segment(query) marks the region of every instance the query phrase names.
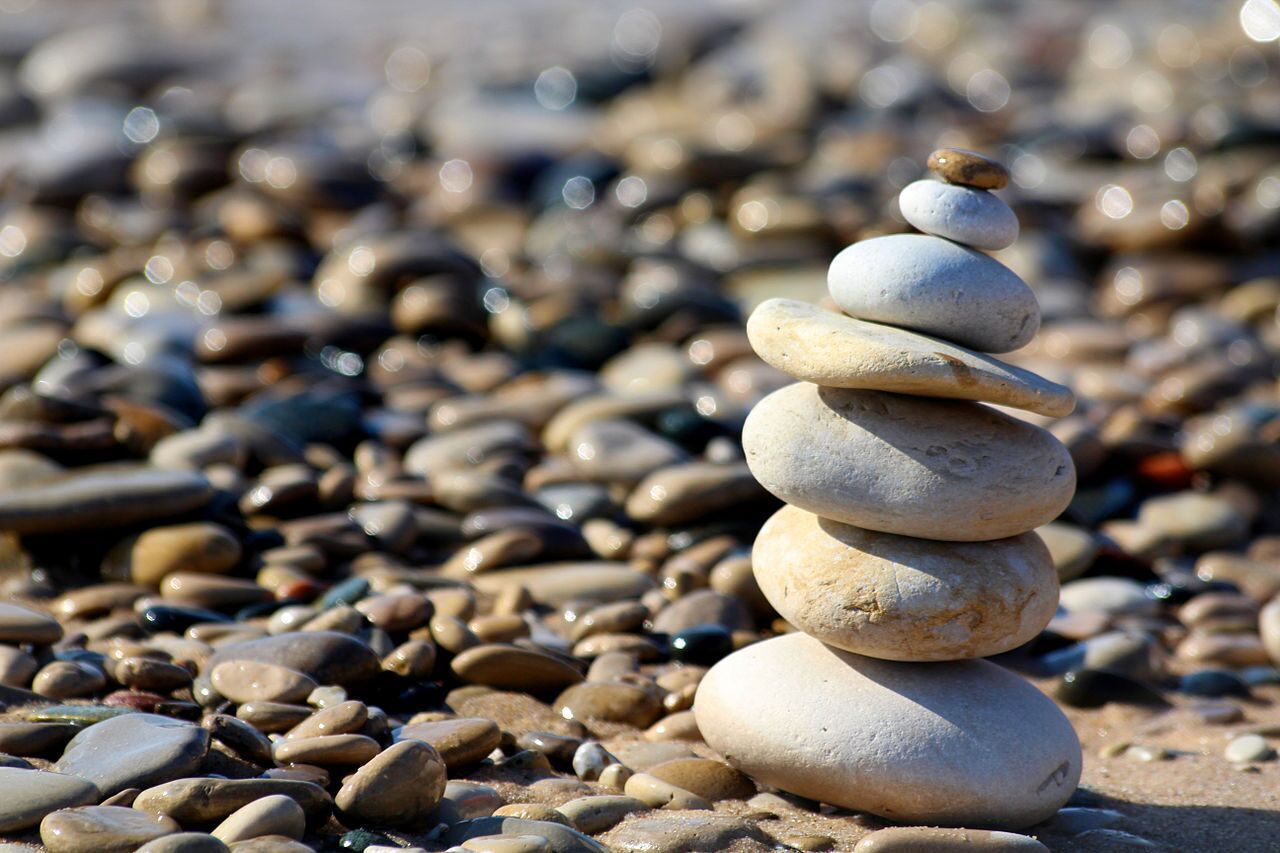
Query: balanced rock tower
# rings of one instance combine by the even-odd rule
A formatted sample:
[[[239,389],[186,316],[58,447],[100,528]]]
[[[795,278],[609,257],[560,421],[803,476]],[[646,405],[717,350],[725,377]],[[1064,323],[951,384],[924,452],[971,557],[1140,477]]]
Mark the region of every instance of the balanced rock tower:
[[[1027,344],[1039,327],[1039,305],[1025,281],[979,249],[1000,250],[1015,241],[1019,225],[1011,209],[990,191],[1007,183],[1004,167],[976,153],[949,149],[931,154],[929,166],[943,181],[921,180],[903,189],[899,204],[907,221],[924,233],[877,237],[848,246],[829,265],[829,291],[843,315],[793,300],[773,299],[758,306],[747,323],[751,345],[764,360],[800,381],[764,397],[746,419],[743,442],[750,469],[762,485],[787,504],[763,526],[754,544],[753,567],[759,586],[778,612],[799,630],[737,651],[707,673],[695,697],[695,716],[706,742],[740,769],[787,792],[901,822],[1017,829],[1051,817],[1073,793],[1081,772],[1081,746],[1068,720],[1041,691],[998,665],[980,659],[1027,643],[1047,625],[1058,603],[1058,581],[1046,546],[1033,530],[1061,513],[1075,492],[1075,471],[1067,449],[1048,432],[985,403],[1059,417],[1075,406],[1070,389],[987,355]]]

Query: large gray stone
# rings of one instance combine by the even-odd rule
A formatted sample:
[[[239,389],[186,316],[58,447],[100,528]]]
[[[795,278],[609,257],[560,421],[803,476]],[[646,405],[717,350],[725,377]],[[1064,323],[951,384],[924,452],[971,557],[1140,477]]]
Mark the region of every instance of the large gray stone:
[[[190,723],[163,716],[139,713],[120,716],[97,723],[87,728],[70,741],[63,755],[53,768],[58,772],[80,777],[93,784],[104,799],[127,788],[144,788],[171,779],[193,774],[203,761],[209,742],[209,731]]]

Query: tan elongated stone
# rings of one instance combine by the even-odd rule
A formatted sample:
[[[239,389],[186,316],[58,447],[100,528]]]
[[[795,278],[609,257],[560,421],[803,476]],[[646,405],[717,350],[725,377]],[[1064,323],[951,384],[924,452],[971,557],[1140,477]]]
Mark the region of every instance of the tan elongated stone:
[[[797,379],[825,386],[886,391],[904,394],[995,403],[1056,417],[1068,414],[1074,409],[1074,397],[1070,389],[990,356],[927,335],[844,316],[801,301],[786,299],[770,299],[758,306],[747,321],[747,333],[754,350],[765,362]]]

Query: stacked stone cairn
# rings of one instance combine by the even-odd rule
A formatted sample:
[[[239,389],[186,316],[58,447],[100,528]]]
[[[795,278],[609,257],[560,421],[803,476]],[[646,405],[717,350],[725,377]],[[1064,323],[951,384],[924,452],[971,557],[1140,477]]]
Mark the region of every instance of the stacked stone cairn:
[[[1006,353],[1027,344],[1039,328],[1039,306],[1027,283],[983,251],[1009,247],[1019,232],[1015,213],[993,193],[1009,180],[1003,166],[974,152],[946,149],[931,154],[929,166],[942,180],[917,180],[900,194],[901,213],[923,234],[886,235],[847,246],[828,268],[829,292],[844,315],[791,299],[772,299],[758,306],[747,323],[751,345],[764,360],[800,381],[763,398],[746,420],[743,441],[750,469],[766,488],[787,504],[762,527],[753,549],[754,576],[774,608],[799,631],[748,646],[720,662],[701,682],[694,708],[704,739],[738,768],[786,792],[904,823],[1016,829],[1048,819],[1068,800],[1080,779],[1082,750],[1069,722],[1045,694],[997,664],[981,660],[1027,643],[1047,625],[1058,604],[1058,580],[1047,549],[1033,529],[1055,518],[1072,498],[1076,477],[1068,450],[1047,431],[994,406],[1060,417],[1075,406],[1069,389],[983,353]]]

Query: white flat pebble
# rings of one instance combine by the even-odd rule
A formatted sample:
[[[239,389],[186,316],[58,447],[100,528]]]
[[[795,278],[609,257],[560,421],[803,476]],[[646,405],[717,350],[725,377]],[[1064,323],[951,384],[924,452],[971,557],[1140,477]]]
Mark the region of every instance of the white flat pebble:
[[[905,187],[899,195],[900,209],[907,222],[921,231],[981,249],[998,250],[1010,246],[1017,238],[1019,231],[1018,220],[1011,208],[1000,198],[985,190],[949,184],[931,180],[919,180]]]
[[[1031,341],[1040,325],[1040,310],[1032,290],[1011,270],[981,252],[933,235],[899,234],[864,240],[842,250],[828,268],[828,288],[833,299],[849,316],[924,332],[979,351],[998,353],[1016,350]]]

